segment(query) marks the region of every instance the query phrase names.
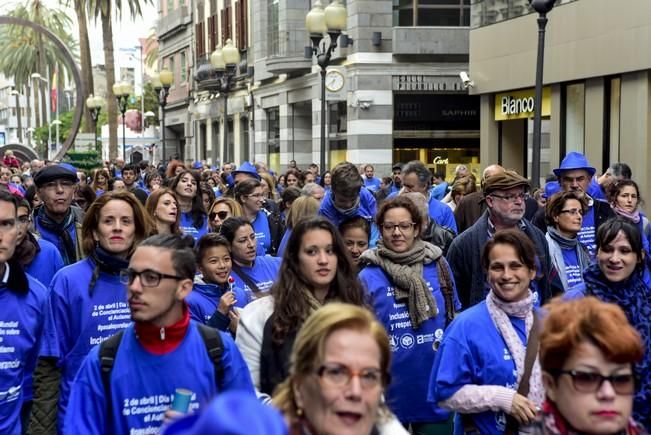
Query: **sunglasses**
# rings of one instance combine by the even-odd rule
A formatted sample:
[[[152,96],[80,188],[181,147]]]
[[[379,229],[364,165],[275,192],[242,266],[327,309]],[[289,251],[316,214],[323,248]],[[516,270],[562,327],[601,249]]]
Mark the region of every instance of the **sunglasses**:
[[[211,221],[215,219],[215,217],[219,217],[219,219],[223,221],[224,220],[228,217],[229,213],[228,211],[221,211],[217,212],[213,212],[209,214],[209,218]]]

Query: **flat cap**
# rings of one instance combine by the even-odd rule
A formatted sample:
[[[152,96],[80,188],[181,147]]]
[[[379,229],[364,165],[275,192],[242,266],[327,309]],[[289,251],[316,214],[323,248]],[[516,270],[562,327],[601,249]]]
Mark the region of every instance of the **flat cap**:
[[[525,190],[529,190],[530,186],[528,180],[520,175],[516,171],[506,171],[495,174],[485,179],[484,184],[484,194],[487,195],[497,190],[505,190],[521,186],[525,188]]]
[[[78,182],[77,174],[66,167],[61,165],[50,165],[52,166],[47,166],[40,170],[36,173],[33,179],[36,186],[40,187],[46,183],[58,180],[69,180],[73,182]]]

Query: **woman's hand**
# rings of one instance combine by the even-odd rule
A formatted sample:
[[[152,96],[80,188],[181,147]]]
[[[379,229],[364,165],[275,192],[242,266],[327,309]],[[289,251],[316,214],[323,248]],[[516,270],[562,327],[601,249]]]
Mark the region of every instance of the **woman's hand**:
[[[227,291],[221,296],[218,308],[219,312],[227,316],[231,308],[237,301],[235,298],[235,294],[231,291]]]
[[[537,409],[536,405],[527,398],[517,393],[513,398],[511,410],[510,415],[516,419],[519,423],[525,425],[531,423],[534,419],[536,415]]]

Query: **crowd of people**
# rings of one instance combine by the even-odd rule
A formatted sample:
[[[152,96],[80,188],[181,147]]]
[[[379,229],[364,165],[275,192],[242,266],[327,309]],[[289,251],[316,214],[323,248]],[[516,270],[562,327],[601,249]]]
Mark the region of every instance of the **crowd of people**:
[[[289,435],[588,434],[646,434],[651,421],[651,232],[639,189],[627,164],[615,163],[599,176],[582,153],[568,153],[542,189],[531,192],[529,179],[496,164],[486,166],[479,180],[465,165],[457,165],[453,176],[431,171],[422,161],[395,163],[388,177],[378,178],[372,165],[343,162],[322,173],[314,163],[302,169],[293,160],[281,175],[258,163],[212,167],[199,161],[188,165],[175,159],[155,167],[146,162],[126,164],[120,158],[86,174],[66,163],[34,161],[22,164],[9,154],[0,166],[0,434],[201,434],[208,433]]]

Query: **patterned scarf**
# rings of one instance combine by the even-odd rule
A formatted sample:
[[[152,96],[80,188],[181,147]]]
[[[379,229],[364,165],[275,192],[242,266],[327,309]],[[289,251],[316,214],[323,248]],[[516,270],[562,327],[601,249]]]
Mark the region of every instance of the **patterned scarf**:
[[[562,250],[565,249],[570,249],[575,250],[580,270],[583,271],[587,268],[590,263],[590,259],[589,255],[580,243],[576,237],[571,239],[567,238],[560,234],[556,228],[548,225],[547,230],[546,238],[548,241],[550,256],[553,260],[554,264],[559,266],[556,269],[566,291],[569,290],[566,271],[564,266],[565,262]]]
[[[395,286],[395,301],[407,301],[412,326],[416,329],[425,321],[438,315],[439,310],[433,297],[423,277],[423,266],[436,261],[443,255],[441,249],[427,242],[417,239],[411,249],[402,253],[398,253],[386,248],[382,241],[378,241],[377,248],[365,251],[360,258],[361,263],[379,266],[388,275]]]
[[[514,302],[506,302],[499,299],[491,289],[486,299],[486,304],[490,315],[495,325],[502,336],[515,362],[517,371],[517,381],[519,385],[522,380],[524,369],[526,349],[514,328],[508,316],[510,316],[525,320],[526,337],[528,342],[530,332],[533,322],[533,295],[529,289],[528,295],[525,299]],[[544,396],[544,388],[542,382],[541,370],[538,357],[536,357],[529,381],[529,391],[528,398],[537,405],[543,404]]]
[[[534,433],[541,433],[544,435],[580,435],[580,433],[571,427],[562,415],[553,402],[546,400],[542,407],[542,411],[538,420],[535,425],[538,430]],[[632,419],[630,419],[626,427],[615,435],[647,435],[647,431]]]

